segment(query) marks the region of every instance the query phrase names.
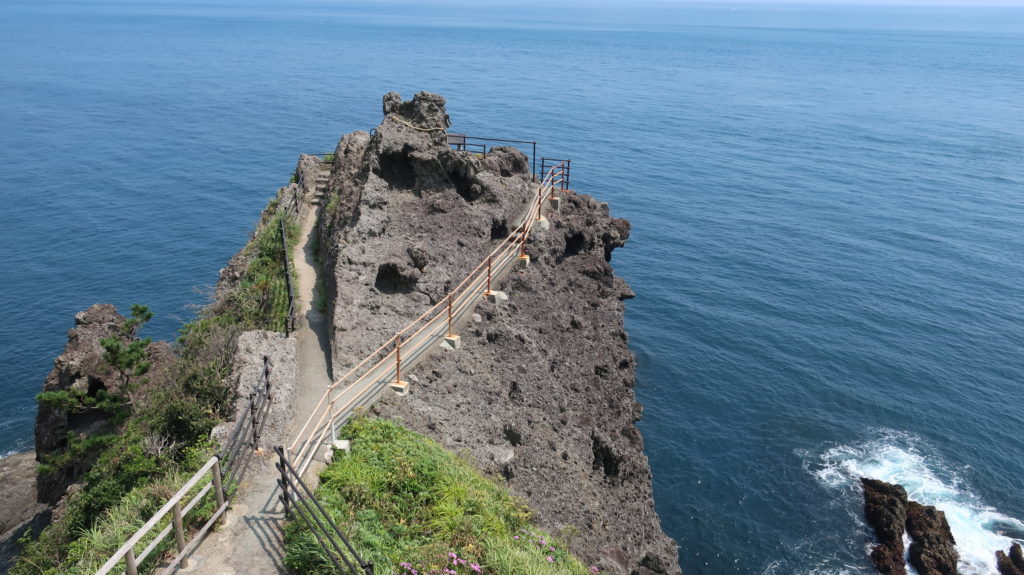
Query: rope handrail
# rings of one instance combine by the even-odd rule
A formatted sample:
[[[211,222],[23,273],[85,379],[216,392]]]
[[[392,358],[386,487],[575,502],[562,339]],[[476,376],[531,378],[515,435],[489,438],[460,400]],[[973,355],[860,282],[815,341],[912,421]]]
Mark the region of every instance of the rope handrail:
[[[417,357],[434,343],[429,335],[423,337],[424,331],[440,322],[447,331],[447,315],[449,305],[453,308],[453,314],[461,317],[482,293],[482,284],[496,268],[499,274],[504,273],[509,265],[516,260],[536,222],[540,219],[544,201],[552,196],[563,174],[563,164],[559,163],[550,167],[539,184],[521,223],[497,246],[454,288],[448,294],[354,366],[347,373],[330,384],[288,448],[301,473],[305,473],[311,463],[317,447],[323,445],[327,433],[336,427],[339,418],[346,419],[350,408],[385,386],[392,371],[397,372],[398,366],[395,350],[388,351],[401,337],[413,346],[411,352],[407,350],[407,357]],[[343,397],[334,397],[337,390],[349,396],[339,408],[336,404]],[[395,370],[384,367],[394,362]]]

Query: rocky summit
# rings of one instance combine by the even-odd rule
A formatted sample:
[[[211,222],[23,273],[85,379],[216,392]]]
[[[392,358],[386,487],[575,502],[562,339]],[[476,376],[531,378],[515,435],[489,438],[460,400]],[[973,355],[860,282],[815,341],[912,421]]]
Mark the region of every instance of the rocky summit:
[[[548,212],[549,229],[535,228],[526,249],[532,264],[514,272],[501,287],[510,299],[481,305],[469,325],[461,329],[462,350],[441,349],[410,371],[411,391],[406,397],[387,397],[374,410],[471,457],[480,469],[504,482],[514,493],[526,498],[540,526],[561,534],[581,558],[611,574],[680,574],[676,543],[664,534],[652,498],[651,473],[636,423],[643,412],[633,393],[635,364],[623,325],[624,301],[634,295],[626,283],[615,276],[610,262],[613,250],[627,242],[630,223],[610,216],[608,205],[582,194],[566,193],[559,212]],[[444,129],[450,124],[443,97],[421,92],[408,102],[393,93],[384,96],[384,120],[372,133],[356,132],[340,138],[319,225],[321,258],[332,327],[330,335],[333,373],[339,375],[448,293],[514,228],[533,200],[534,186],[528,158],[515,148],[494,147],[486,155],[450,149]]]

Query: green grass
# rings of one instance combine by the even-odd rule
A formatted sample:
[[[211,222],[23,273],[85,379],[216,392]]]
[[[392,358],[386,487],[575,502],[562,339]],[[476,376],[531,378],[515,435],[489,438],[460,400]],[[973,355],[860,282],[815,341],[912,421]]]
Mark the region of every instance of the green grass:
[[[529,510],[503,487],[480,475],[473,467],[439,445],[392,422],[361,417],[348,422],[339,435],[352,441],[351,454],[341,455],[321,473],[317,496],[364,559],[374,562],[377,573],[441,573],[446,567],[459,574],[477,572],[471,568],[476,564],[482,573],[505,575],[582,575],[591,572],[565,549],[564,545],[531,524]],[[331,574],[331,564],[302,520],[293,520],[286,528],[286,564],[299,574]]]
[[[138,398],[124,418],[115,418],[96,435],[69,438],[69,449],[40,466],[39,474],[51,473],[70,465],[88,469],[77,478],[82,487],[66,497],[64,514],[44,530],[23,539],[23,548],[11,575],[75,573],[91,573],[161,506],[214,451],[209,432],[216,424],[232,414],[235,392],[229,380],[237,335],[245,329],[283,330],[288,307],[279,221],[284,217],[291,250],[297,241],[298,227],[291,217],[276,211],[280,202],[274,198],[252,240],[246,247],[249,264],[237,289],[201,311],[195,320],[181,328],[174,364],[164,373],[141,376]],[[41,400],[57,404],[72,402],[122,408],[105,397],[85,398],[43,393]],[[205,503],[188,516],[192,522],[202,522],[212,513],[212,503]]]

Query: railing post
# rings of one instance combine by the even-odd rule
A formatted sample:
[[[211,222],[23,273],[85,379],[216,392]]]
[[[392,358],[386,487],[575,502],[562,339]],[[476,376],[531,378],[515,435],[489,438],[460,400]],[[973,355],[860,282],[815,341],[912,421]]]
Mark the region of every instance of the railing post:
[[[284,508],[284,514],[285,518],[289,518],[290,503],[290,499],[288,495],[288,485],[287,468],[284,448],[280,446],[274,448],[279,456],[279,460],[275,465],[282,475],[277,481],[282,493],[279,499],[282,503]]]
[[[219,456],[213,466],[213,480],[217,509],[219,510],[224,506],[225,500],[225,496],[223,488],[222,473]],[[218,522],[223,520],[224,515],[222,513]]]
[[[486,291],[484,295],[488,296],[492,294],[491,286],[492,280],[492,256],[488,256],[487,279],[487,286]]]
[[[396,378],[395,380],[397,384],[401,384],[401,379],[400,375],[401,371],[401,348],[402,338],[401,334],[397,334],[395,340],[396,338]]]
[[[447,337],[453,337],[452,318],[452,304],[451,293],[449,293],[447,299]]]
[[[563,180],[563,190],[567,190],[571,188],[569,188],[569,181],[571,169],[571,160],[566,160],[564,175]]]
[[[532,145],[532,152],[531,157],[532,165],[533,181],[536,182],[537,180],[537,165],[536,148],[537,142],[533,140]]]
[[[172,508],[175,537],[179,554],[184,550],[185,546],[182,516],[180,502],[176,502]],[[188,564],[187,558],[182,557],[179,562],[180,567],[187,568]]]
[[[258,416],[256,406],[256,392],[251,392],[249,397],[250,401],[249,403],[252,429],[252,447],[254,450],[258,450]]]
[[[364,572],[365,570],[366,575],[373,575],[374,573],[374,565],[372,562],[368,562],[363,566]]]
[[[335,416],[334,409],[334,401],[332,396],[333,388],[329,386],[328,391],[328,398],[329,414],[331,430],[331,436],[332,446],[337,437],[337,432]]]
[[[127,575],[138,575],[138,570],[135,556],[133,548],[129,548],[126,553],[125,557],[126,565],[126,571]]]

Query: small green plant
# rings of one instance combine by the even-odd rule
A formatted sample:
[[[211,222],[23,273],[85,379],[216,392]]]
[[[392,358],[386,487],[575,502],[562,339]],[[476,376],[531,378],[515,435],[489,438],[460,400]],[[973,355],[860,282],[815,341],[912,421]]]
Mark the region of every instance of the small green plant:
[[[323,163],[330,164],[334,163],[335,161],[335,154],[331,153],[332,154],[325,154],[323,158]]]

